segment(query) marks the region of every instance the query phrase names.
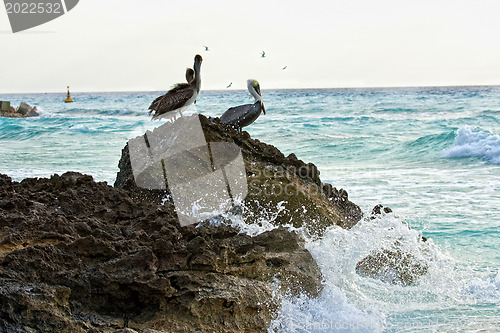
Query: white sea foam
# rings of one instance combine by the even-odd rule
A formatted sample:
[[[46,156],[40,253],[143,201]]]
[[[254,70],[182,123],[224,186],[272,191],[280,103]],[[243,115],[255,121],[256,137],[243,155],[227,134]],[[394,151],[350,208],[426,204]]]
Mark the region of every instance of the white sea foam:
[[[451,147],[443,151],[442,156],[446,158],[461,157],[479,157],[494,164],[500,164],[500,135],[481,130],[482,129],[466,126],[460,129],[454,142]]]
[[[427,247],[433,248],[433,244],[425,245],[420,240],[420,235],[417,231],[408,229],[400,220],[391,215],[374,221],[363,221],[349,231],[338,227],[331,227],[321,239],[309,241],[306,246],[313,256],[321,270],[324,279],[322,292],[318,298],[312,298],[305,296],[294,297],[287,295],[282,298],[282,306],[278,316],[273,322],[268,332],[329,332],[333,331],[358,332],[376,332],[383,331],[392,325],[387,320],[387,313],[400,306],[400,302],[405,298],[407,291],[411,289],[393,285],[369,278],[358,276],[355,271],[356,263],[374,250],[392,247],[396,241],[400,242],[401,246],[415,252],[415,256],[422,258]],[[393,298],[392,293],[401,294]]]
[[[272,322],[268,332],[328,332],[332,331],[359,332],[379,332],[394,329],[407,332],[416,332],[418,327],[439,331],[440,327],[448,327],[459,328],[465,324],[457,319],[444,320],[438,310],[449,307],[457,307],[476,302],[499,302],[500,272],[483,276],[467,267],[459,266],[454,259],[432,241],[422,242],[420,231],[406,227],[401,218],[391,213],[374,220],[364,219],[349,231],[336,226],[329,228],[321,239],[307,240],[306,247],[314,257],[323,275],[323,289],[319,297],[281,295],[281,307],[277,316]],[[365,257],[375,251],[396,248],[411,254],[414,259],[428,266],[428,272],[417,280],[413,286],[404,286],[373,278],[360,276],[356,272],[356,264]],[[225,223],[229,220],[231,225],[246,234],[253,236],[276,228],[273,222],[281,213],[286,212],[286,202],[282,202],[275,206],[261,206],[259,212],[254,215],[243,207],[244,214],[238,213],[224,213]],[[424,314],[417,317],[408,315],[416,311]],[[288,226],[290,230],[303,233],[303,230]],[[487,321],[478,325],[482,327],[490,323]],[[216,224],[222,223],[215,219],[211,223]]]
[[[230,211],[228,212],[218,212],[223,218],[223,220],[216,218],[209,220],[210,223],[214,225],[218,225],[229,222],[229,224],[241,233],[251,236],[256,236],[262,233],[278,228],[275,221],[279,215],[287,212],[286,203],[288,202],[282,201],[274,205],[266,204],[268,205],[257,204],[258,209],[254,211],[248,208],[240,202],[235,202],[235,206],[239,208],[237,212]],[[295,228],[291,225],[282,225],[291,231],[303,233],[302,229]]]
[[[399,217],[389,214],[383,218],[372,220],[363,220],[350,230],[334,227],[330,228],[321,239],[308,242],[306,246],[320,267],[324,279],[323,290],[318,298],[284,296],[280,313],[273,322],[270,331],[289,332],[324,332],[337,331],[374,332],[395,329],[399,331],[416,332],[415,327],[422,327],[437,331],[440,325],[463,325],[457,321],[444,321],[440,314],[434,312],[443,308],[459,306],[473,302],[498,302],[500,274],[479,277],[471,270],[458,266],[454,260],[431,240],[423,242],[419,231],[408,228]],[[397,248],[411,254],[414,258],[428,266],[428,272],[413,285],[403,286],[356,274],[356,263],[374,251],[393,248],[397,242]],[[415,311],[426,314],[415,317],[406,315]]]
[[[481,278],[475,278],[466,282],[464,285],[464,293],[468,293],[472,295],[476,300],[486,303],[490,302],[492,303],[500,301],[500,271],[491,274]]]
[[[329,332],[336,331],[349,332],[353,331],[358,332],[381,332],[387,323],[383,314],[370,313],[362,311],[350,303],[343,292],[337,286],[327,284],[318,298],[311,298],[304,295],[294,297],[288,296],[282,297],[281,309],[277,318],[273,320],[267,332]]]
[[[90,133],[98,131],[95,129],[93,129],[81,124],[77,124],[70,127],[69,128],[70,132],[71,131],[86,133]]]
[[[329,230],[321,240],[309,244],[308,248],[318,263],[327,281],[340,287],[354,304],[361,309],[377,308],[387,312],[397,311],[402,303],[412,304],[425,303],[424,299],[414,295],[416,286],[405,287],[366,277],[362,277],[356,274],[356,264],[371,253],[385,249],[390,250],[400,249],[404,253],[411,254],[415,261],[429,265],[429,274],[434,274],[433,269],[437,266],[452,270],[453,264],[451,258],[441,252],[431,239],[424,243],[418,230],[410,229],[396,216],[389,214],[383,218],[372,220],[363,220],[350,230],[346,230],[336,227]],[[417,285],[421,282],[417,280]]]

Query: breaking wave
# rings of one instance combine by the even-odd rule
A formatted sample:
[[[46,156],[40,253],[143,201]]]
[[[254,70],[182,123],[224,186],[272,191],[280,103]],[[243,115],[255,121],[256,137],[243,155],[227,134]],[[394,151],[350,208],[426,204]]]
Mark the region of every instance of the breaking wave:
[[[444,150],[441,156],[445,158],[476,157],[495,164],[500,164],[500,135],[491,133],[478,128],[466,126],[459,130],[454,142],[450,148]]]

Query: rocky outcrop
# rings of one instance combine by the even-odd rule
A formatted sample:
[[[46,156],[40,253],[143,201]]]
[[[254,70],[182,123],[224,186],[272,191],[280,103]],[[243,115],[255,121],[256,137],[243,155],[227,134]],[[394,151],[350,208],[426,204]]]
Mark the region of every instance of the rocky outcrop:
[[[392,284],[411,285],[415,283],[419,277],[427,273],[428,269],[428,265],[423,261],[418,259],[412,254],[401,249],[400,243],[397,240],[390,249],[384,249],[375,251],[358,262],[355,268],[358,275],[379,279]],[[376,223],[378,219],[382,218],[386,215],[392,213],[392,209],[379,204],[373,208],[370,218],[372,223]],[[426,237],[420,236],[422,243],[427,241]]]
[[[350,229],[361,217],[360,209],[348,200],[347,193],[321,182],[316,166],[302,162],[293,154],[286,157],[276,148],[249,137],[247,132],[240,133],[218,121],[199,116],[206,142],[233,142],[241,148],[250,191],[242,207],[233,213],[242,215],[246,223],[258,223],[263,217],[276,225],[272,230],[252,236],[242,233],[219,217],[216,226],[209,221],[181,227],[172,202],[165,199],[169,192],[145,190],[135,186],[127,146],[123,149],[119,173],[114,188],[104,183],[97,183],[89,176],[71,172],[45,179],[27,179],[18,183],[0,174],[0,331],[19,331],[100,332],[123,330],[128,332],[151,330],[178,332],[208,331],[227,332],[243,331],[252,332],[266,331],[280,304],[280,294],[317,296],[321,289],[321,273],[311,255],[304,247],[304,240],[284,226],[302,227],[318,237],[327,227],[335,225]],[[269,212],[277,214],[270,219]]]
[[[316,165],[302,162],[293,153],[286,157],[275,147],[250,138],[247,132],[240,133],[216,120],[199,115],[206,142],[233,142],[242,150],[249,192],[241,207],[236,207],[232,213],[241,216],[248,225],[264,221],[275,224],[273,229],[251,237],[225,222],[226,217],[181,227],[172,202],[168,198],[168,191],[141,189],[135,185],[128,147],[123,148],[115,187],[94,182],[91,176],[70,172],[47,179],[26,179],[19,183],[4,175],[0,175],[0,332],[156,332],[265,332],[279,309],[282,295],[306,294],[315,298],[321,290],[321,273],[311,255],[304,247],[304,240],[286,226],[301,227],[319,238],[330,225],[349,229],[363,217],[360,208],[349,201],[347,193],[321,181]],[[356,268],[358,274],[369,276],[397,276],[390,282],[411,284],[416,276],[427,271],[412,256],[395,248],[372,254],[359,262]],[[390,213],[389,209],[378,207],[371,216]]]
[[[392,284],[409,285],[414,284],[419,277],[427,273],[428,265],[424,262],[420,261],[410,253],[398,249],[392,250],[383,249],[367,256],[356,264],[356,271],[359,275],[378,279]]]
[[[18,118],[35,117],[39,116],[39,114],[36,107],[32,107],[29,105],[25,103],[21,103],[21,104],[17,109],[17,110],[13,107],[12,106],[7,110],[0,110],[0,116],[11,118]]]
[[[230,126],[222,123],[218,118],[212,119],[199,115],[206,142],[231,142],[240,147],[245,164],[249,192],[244,201],[244,208],[241,214],[247,223],[257,223],[268,211],[278,211],[277,206],[282,208],[273,219],[273,223],[280,225],[292,225],[296,227],[304,227],[313,235],[320,236],[328,226],[336,225],[349,229],[361,219],[362,213],[358,206],[349,201],[347,192],[342,189],[338,190],[329,184],[323,184],[319,176],[320,172],[313,163],[305,163],[297,158],[295,154],[285,156],[275,147],[251,138],[247,132],[239,133]],[[115,183],[115,187],[132,191],[134,197],[150,201],[160,201],[168,192],[144,190],[136,186],[131,165],[128,144],[123,150],[119,165],[120,170]],[[162,126],[167,133],[171,124],[167,123]],[[185,116],[176,121],[185,121]]]
[[[0,332],[105,332],[122,330],[128,332],[153,330],[173,332],[254,332],[265,331],[280,305],[279,288],[284,293],[317,295],[321,287],[321,276],[317,266],[300,237],[284,228],[277,228],[254,237],[246,235],[227,225],[214,226],[207,223],[182,227],[178,223],[172,205],[168,202],[163,205],[134,200],[127,192],[93,181],[91,177],[76,173],[66,173],[61,176],[55,175],[48,179],[27,179],[18,183],[0,174]]]

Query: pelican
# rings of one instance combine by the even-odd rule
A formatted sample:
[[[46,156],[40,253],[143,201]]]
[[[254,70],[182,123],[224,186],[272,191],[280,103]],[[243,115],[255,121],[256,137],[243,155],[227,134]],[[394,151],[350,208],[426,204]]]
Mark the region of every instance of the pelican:
[[[154,111],[156,111],[151,120],[166,118],[175,118],[178,111],[182,116],[182,111],[184,111],[193,103],[195,103],[200,91],[201,81],[200,73],[202,58],[200,55],[195,55],[194,71],[188,68],[186,71],[186,79],[189,83],[181,83],[176,85],[164,95],[159,97],[153,101],[149,108],[149,115]]]
[[[265,57],[265,53],[266,52],[262,51],[261,56],[263,59]]]
[[[194,78],[194,70],[190,68],[186,68],[186,79],[187,83],[177,83],[168,93],[176,91],[189,86],[189,85]],[[150,110],[149,114],[151,114],[153,110],[157,110],[159,104],[165,95],[161,95],[163,96],[160,96],[154,100],[149,108]]]
[[[248,104],[242,105],[235,107],[229,108],[220,118],[223,123],[228,124],[236,128],[241,133],[243,127],[247,126],[253,123],[260,115],[261,111],[266,114],[265,108],[263,103],[261,94],[260,90],[260,86],[257,80],[247,80],[247,86],[250,93],[255,99],[254,104]]]

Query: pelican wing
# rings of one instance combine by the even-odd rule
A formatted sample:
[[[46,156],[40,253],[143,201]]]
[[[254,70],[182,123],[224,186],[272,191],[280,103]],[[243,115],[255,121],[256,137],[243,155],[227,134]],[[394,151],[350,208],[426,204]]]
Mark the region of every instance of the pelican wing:
[[[161,101],[163,100],[163,98],[170,94],[174,94],[183,89],[186,89],[190,87],[190,84],[186,83],[177,83],[165,94],[158,97],[153,101],[149,107],[150,113],[153,111],[157,111]]]
[[[152,111],[156,111],[160,102],[164,96],[165,95],[160,95],[162,96],[157,97],[151,104],[148,109],[150,110],[149,114],[151,114]]]
[[[170,91],[166,94],[162,96],[161,100],[160,100],[154,105],[154,101],[151,107],[156,106],[155,111],[154,119],[161,115],[167,112],[177,110],[185,106],[187,106],[191,103],[188,103],[193,97],[195,93],[195,89],[191,89],[193,88],[189,86],[175,91]]]
[[[188,83],[178,83],[168,92],[176,92],[183,89],[190,87],[190,84]]]
[[[259,101],[253,104],[247,104],[235,107],[229,108],[220,118],[223,123],[231,125],[240,128],[247,126],[254,122],[259,116],[262,110],[261,102]]]

